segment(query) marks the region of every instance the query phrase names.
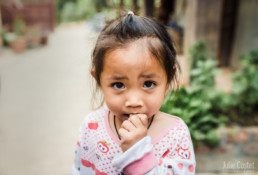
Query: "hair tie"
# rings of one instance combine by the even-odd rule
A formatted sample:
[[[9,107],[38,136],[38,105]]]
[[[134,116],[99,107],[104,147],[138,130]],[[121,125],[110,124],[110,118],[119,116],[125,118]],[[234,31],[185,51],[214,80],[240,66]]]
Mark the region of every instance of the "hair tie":
[[[134,12],[132,11],[128,11],[129,12],[126,14],[130,15],[128,14],[134,15]]]

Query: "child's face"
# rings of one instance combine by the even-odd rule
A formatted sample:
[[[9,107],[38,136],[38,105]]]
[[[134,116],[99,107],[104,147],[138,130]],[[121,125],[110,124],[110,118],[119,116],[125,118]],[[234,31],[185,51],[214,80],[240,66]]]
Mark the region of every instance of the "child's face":
[[[165,72],[163,68],[156,58],[153,58],[149,52],[138,44],[132,43],[128,47],[114,50],[110,52],[105,56],[103,68],[100,78],[101,87],[104,94],[105,101],[109,109],[118,117],[122,120],[128,119],[129,115],[138,113],[147,115],[149,118],[158,112],[163,102],[163,101],[167,87],[167,77]]]

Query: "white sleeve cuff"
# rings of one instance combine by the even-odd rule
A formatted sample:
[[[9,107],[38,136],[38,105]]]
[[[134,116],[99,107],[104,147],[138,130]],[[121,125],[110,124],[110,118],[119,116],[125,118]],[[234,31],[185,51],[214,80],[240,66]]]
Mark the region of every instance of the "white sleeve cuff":
[[[71,170],[70,175],[80,175],[80,171],[77,170],[73,164],[73,166]]]
[[[122,171],[126,166],[135,161],[140,159],[147,153],[152,151],[151,137],[150,136],[146,136],[139,141],[126,151],[120,154],[113,159],[112,164],[115,167],[120,171]]]

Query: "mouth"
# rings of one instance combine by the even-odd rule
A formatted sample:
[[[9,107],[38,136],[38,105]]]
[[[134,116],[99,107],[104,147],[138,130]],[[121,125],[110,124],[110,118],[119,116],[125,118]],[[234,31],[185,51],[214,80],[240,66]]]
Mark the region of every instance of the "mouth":
[[[122,114],[123,117],[128,118],[130,117],[130,114]]]
[[[135,115],[139,113],[131,113],[129,114],[122,114],[122,117],[127,118],[131,117],[129,116],[131,115]]]

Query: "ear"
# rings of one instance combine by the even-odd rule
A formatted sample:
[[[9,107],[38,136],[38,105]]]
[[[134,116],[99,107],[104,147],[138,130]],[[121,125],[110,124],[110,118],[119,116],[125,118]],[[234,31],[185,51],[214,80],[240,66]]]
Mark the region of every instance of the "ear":
[[[93,70],[92,68],[91,73],[92,77],[96,80],[96,76],[94,68]]]

